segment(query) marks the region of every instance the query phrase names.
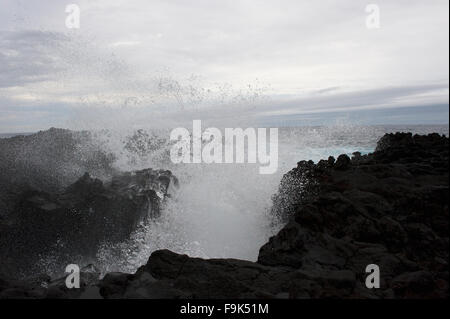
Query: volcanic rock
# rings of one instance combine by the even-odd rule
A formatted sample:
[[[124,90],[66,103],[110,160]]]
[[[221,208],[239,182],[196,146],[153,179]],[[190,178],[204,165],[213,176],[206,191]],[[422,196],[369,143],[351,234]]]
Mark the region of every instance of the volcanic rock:
[[[379,142],[375,152],[367,155],[354,154],[353,159],[341,155],[336,162],[333,158],[317,163],[302,161],[282,178],[278,192],[273,198],[273,215],[285,222],[285,226],[260,249],[257,262],[229,259],[199,259],[165,250],[154,251],[146,263],[134,274],[112,273],[86,286],[75,296],[59,288],[43,288],[31,283],[25,284],[0,280],[0,296],[20,298],[87,297],[98,293],[104,298],[406,298],[448,298],[448,272],[449,250],[448,216],[449,212],[448,163],[449,143],[448,138],[437,134],[423,136],[401,133],[385,135]],[[26,202],[40,214],[59,210],[64,202],[64,195],[53,196],[39,193],[25,196]],[[104,185],[86,175],[80,184],[99,192],[94,198],[105,206],[111,205],[100,199],[111,192],[123,200],[130,187]],[[376,264],[380,270],[380,288],[369,289],[365,284],[367,265]],[[80,196],[71,191],[71,196]],[[135,193],[135,199],[142,197]],[[158,197],[154,186],[154,196]],[[87,197],[85,202],[92,203]]]
[[[2,260],[2,271],[7,273],[10,268],[21,268],[21,262],[27,267],[47,254],[70,260],[70,256],[94,257],[102,243],[116,243],[126,240],[139,224],[160,215],[160,207],[169,193],[178,183],[170,171],[147,169],[114,175],[110,181],[104,183],[86,173],[78,180],[60,193],[50,193],[29,188],[23,191],[18,197],[12,216],[0,239],[0,256]],[[12,266],[8,261],[15,262]]]

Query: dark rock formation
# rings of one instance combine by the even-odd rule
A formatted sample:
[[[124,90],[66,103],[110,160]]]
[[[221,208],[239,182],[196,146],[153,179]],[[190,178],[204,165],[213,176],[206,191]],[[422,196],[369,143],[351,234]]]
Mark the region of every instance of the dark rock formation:
[[[231,259],[205,259],[193,258],[164,250],[154,252],[146,264],[134,274],[110,273],[101,280],[93,280],[75,293],[66,291],[55,283],[49,283],[53,288],[42,289],[35,285],[21,286],[17,283],[0,282],[1,297],[87,297],[100,295],[104,298],[321,298],[329,297],[348,298],[448,298],[448,282],[449,240],[448,217],[449,196],[448,189],[448,138],[433,134],[426,136],[396,133],[383,136],[375,152],[369,155],[353,154],[352,158],[342,155],[335,161],[333,157],[316,163],[303,161],[283,177],[278,194],[274,196],[273,214],[286,221],[285,227],[260,249],[258,261],[253,262]],[[371,263],[380,267],[381,284],[379,289],[369,289],[365,287],[366,267]]]
[[[74,183],[85,171],[98,176],[109,176],[115,172],[111,165],[115,159],[113,154],[103,151],[100,142],[94,137],[95,133],[84,131],[77,132],[63,129],[52,128],[48,130],[25,136],[17,136],[9,138],[0,138],[0,200],[9,194],[5,194],[4,190],[19,189],[27,186],[48,192],[60,191],[69,184]],[[4,210],[5,206],[0,206],[0,210]],[[5,204],[9,201],[9,197],[6,198]]]
[[[355,297],[366,296],[395,297],[444,297],[448,295],[448,251],[449,247],[448,216],[448,138],[433,134],[426,136],[413,136],[409,134],[387,134],[380,141],[374,154],[356,156],[351,160],[342,154],[336,162],[320,162],[316,165],[302,162],[282,179],[289,180],[307,172],[315,183],[314,195],[300,205],[295,201],[278,201],[282,208],[278,210],[287,214],[290,221],[280,232],[261,248],[258,260],[260,264],[297,269],[303,271],[326,271],[345,270],[352,274],[354,289],[342,296]],[[381,289],[368,290],[364,288],[365,268],[369,264],[378,264],[381,274]],[[283,198],[289,199],[296,195],[298,189],[282,188]]]
[[[114,243],[126,240],[141,222],[145,222],[147,218],[157,217],[160,212],[160,207],[171,188],[177,185],[177,181],[170,171],[146,169],[129,173],[115,174],[110,181],[104,183],[98,179],[93,178],[87,173],[60,193],[50,193],[30,188],[21,192],[7,225],[4,225],[0,239],[1,272],[8,272],[12,268],[29,272],[38,270],[29,265],[50,253],[60,259],[69,261],[76,256],[82,256],[86,259],[93,258],[102,243]]]
[[[33,134],[0,139],[0,273],[7,274],[9,278],[28,275],[47,268],[46,264],[38,264],[37,261],[53,259],[52,264],[66,264],[66,259],[74,262],[82,261],[92,262],[91,258],[102,243],[114,243],[126,239],[144,217],[156,217],[159,213],[159,206],[168,192],[168,186],[177,182],[169,171],[145,170],[129,173],[122,173],[112,167],[116,157],[102,144],[111,137],[108,131],[88,132],[52,128]],[[138,130],[134,135],[124,138],[125,148],[133,157],[139,150],[145,136],[147,144],[143,152],[149,149],[147,140],[154,137]]]

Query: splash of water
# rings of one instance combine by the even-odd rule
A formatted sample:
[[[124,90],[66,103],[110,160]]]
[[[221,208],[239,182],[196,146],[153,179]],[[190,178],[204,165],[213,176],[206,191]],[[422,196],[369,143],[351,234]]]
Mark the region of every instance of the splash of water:
[[[283,225],[275,223],[270,215],[271,197],[276,191],[282,175],[296,165],[299,160],[314,160],[356,151],[368,152],[373,150],[377,139],[392,128],[362,127],[340,123],[334,127],[322,128],[298,128],[286,129],[281,132],[279,147],[279,169],[275,175],[259,175],[257,165],[239,164],[172,164],[169,159],[167,138],[170,130],[176,127],[186,127],[194,119],[201,119],[205,126],[226,127],[251,127],[256,125],[251,112],[262,103],[271,103],[264,97],[265,85],[251,84],[245,89],[236,89],[226,84],[205,84],[196,76],[185,79],[176,79],[168,72],[149,75],[125,65],[111,56],[102,60],[103,53],[96,55],[91,46],[70,44],[70,49],[76,53],[69,56],[68,65],[77,65],[76,70],[69,68],[61,76],[61,82],[67,81],[69,74],[77,73],[83,82],[92,80],[97,91],[78,95],[67,127],[78,130],[87,129],[93,132],[98,145],[106,152],[115,154],[115,169],[126,171],[151,167],[171,170],[180,180],[180,190],[166,203],[160,218],[139,227],[128,241],[117,245],[105,244],[98,254],[96,263],[105,271],[120,271],[133,272],[146,261],[152,251],[164,248],[198,257],[231,257],[252,260],[257,258],[259,247]],[[99,65],[93,70],[89,67],[94,60]],[[130,143],[130,136],[135,136],[134,140],[143,142]]]

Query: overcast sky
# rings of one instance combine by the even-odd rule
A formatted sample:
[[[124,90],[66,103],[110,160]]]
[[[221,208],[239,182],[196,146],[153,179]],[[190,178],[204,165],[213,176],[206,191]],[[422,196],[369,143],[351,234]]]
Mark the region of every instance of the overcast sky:
[[[449,4],[448,0],[330,1],[278,0],[274,1],[180,0],[148,1],[92,0],[86,1],[0,0],[0,132],[34,131],[52,126],[69,127],[87,122],[95,116],[107,117],[115,111],[121,118],[137,109],[140,118],[154,114],[168,118],[191,116],[225,117],[231,114],[239,114],[241,118],[259,118],[268,124],[271,119],[296,118],[313,114],[316,119],[332,114],[348,114],[384,110],[372,124],[391,123],[393,113],[400,120],[402,108],[409,123],[448,123],[449,83]],[[76,3],[80,9],[80,29],[66,28],[66,5]],[[379,5],[380,28],[368,28],[366,6],[371,3]]]

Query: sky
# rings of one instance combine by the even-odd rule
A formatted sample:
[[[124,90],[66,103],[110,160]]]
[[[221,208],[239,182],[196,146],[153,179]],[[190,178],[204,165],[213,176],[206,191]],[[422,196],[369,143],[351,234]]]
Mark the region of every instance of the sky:
[[[422,1],[410,0],[385,1],[339,0],[304,1],[298,0],[239,1],[223,0],[124,1],[120,0],[61,1],[42,0],[0,0],[0,132],[31,132],[51,127],[88,128],[129,123],[136,126],[146,122],[169,122],[178,118],[227,118],[233,123],[238,119],[260,124],[319,125],[343,118],[364,124],[448,124],[449,95],[449,2],[445,0]],[[79,28],[68,28],[66,6],[75,3],[80,10]],[[377,6],[379,20],[375,25],[370,23],[374,10],[365,11],[370,3]]]

